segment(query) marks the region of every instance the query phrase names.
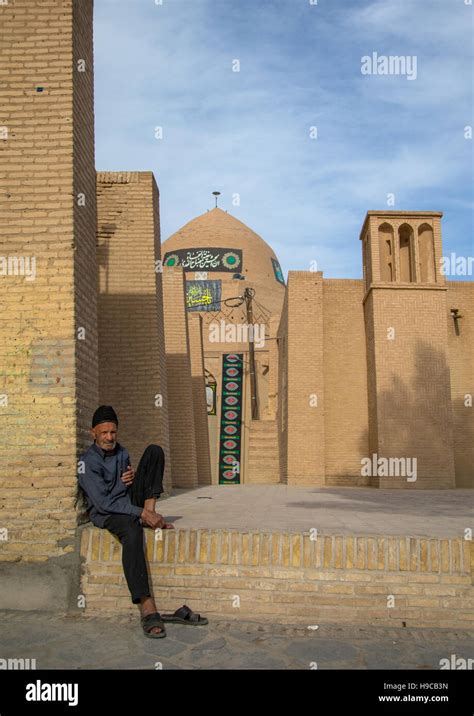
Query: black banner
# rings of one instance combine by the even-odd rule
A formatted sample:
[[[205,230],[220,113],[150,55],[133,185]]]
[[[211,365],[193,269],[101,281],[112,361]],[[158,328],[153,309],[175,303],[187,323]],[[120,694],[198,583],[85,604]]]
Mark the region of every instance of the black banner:
[[[186,309],[189,311],[216,311],[220,310],[221,304],[221,280],[191,280],[186,282]]]
[[[243,268],[242,259],[242,250],[238,249],[209,247],[200,247],[193,249],[180,249],[165,253],[163,260],[164,266],[182,266],[186,271],[219,272],[230,272],[241,273]]]
[[[241,450],[241,431],[243,396],[243,354],[223,354],[221,417],[219,453],[219,484],[240,484]]]

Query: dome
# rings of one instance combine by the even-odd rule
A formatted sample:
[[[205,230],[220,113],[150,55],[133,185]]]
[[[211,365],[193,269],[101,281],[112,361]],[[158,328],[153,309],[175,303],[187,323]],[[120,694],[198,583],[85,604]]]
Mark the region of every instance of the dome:
[[[284,279],[277,257],[271,248],[264,240],[241,221],[219,208],[214,208],[190,221],[166,240],[162,245],[162,256],[164,265],[183,265],[187,280],[195,279],[195,272],[206,271],[208,280],[221,280],[223,297],[240,294],[245,287],[255,288],[255,298],[273,314],[280,314],[285,290]],[[242,275],[246,280],[238,280],[233,278],[236,273]]]

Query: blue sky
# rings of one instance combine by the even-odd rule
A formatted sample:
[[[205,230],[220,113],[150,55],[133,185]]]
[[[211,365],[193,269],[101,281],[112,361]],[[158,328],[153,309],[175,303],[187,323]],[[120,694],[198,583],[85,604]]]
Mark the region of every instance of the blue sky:
[[[473,125],[473,6],[458,0],[323,0],[312,6],[309,0],[161,0],[95,0],[94,47],[95,53],[96,166],[98,170],[153,170],[160,190],[162,240],[213,205],[212,190],[222,191],[219,205],[258,232],[275,249],[284,270],[308,270],[313,260],[328,278],[358,278],[362,275],[359,233],[367,209],[443,210],[443,254],[473,255],[473,141],[464,137],[464,127]],[[410,81],[406,75],[362,75],[361,58],[376,52],[380,55],[417,56],[417,77]],[[387,206],[387,194],[395,194],[395,206]],[[156,126],[163,127],[163,139],[155,139]],[[231,71],[234,59],[240,60],[240,72]],[[310,127],[317,127],[317,139],[310,139]],[[240,195],[240,206],[233,206],[233,195]]]

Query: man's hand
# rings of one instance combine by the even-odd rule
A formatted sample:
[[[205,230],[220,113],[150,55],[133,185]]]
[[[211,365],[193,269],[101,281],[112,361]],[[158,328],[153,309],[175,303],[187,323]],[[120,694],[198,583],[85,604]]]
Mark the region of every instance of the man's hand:
[[[135,476],[135,472],[133,468],[129,465],[128,464],[128,469],[122,473],[121,479],[127,487],[131,485],[133,483]]]
[[[174,528],[174,526],[170,524],[166,523],[162,515],[151,511],[144,508],[141,514],[141,518],[144,524],[149,527],[153,529],[167,529]]]

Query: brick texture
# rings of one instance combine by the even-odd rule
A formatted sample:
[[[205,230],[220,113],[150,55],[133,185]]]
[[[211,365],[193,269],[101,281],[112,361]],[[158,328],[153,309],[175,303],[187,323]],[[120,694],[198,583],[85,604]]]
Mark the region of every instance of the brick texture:
[[[453,417],[453,436],[456,482],[456,487],[472,487],[474,483],[474,326],[474,282],[459,282],[449,281],[447,285],[447,323],[449,362],[451,377],[451,390]],[[450,308],[457,308],[459,312],[459,335],[456,334],[454,322],[450,312]]]
[[[202,324],[202,317],[196,313],[190,315],[188,321],[191,373],[193,404],[193,417],[194,421],[196,453],[198,480],[199,485],[211,484],[210,445],[207,412],[205,377],[203,347]]]
[[[441,254],[440,216],[411,213],[371,215],[367,218],[368,232],[363,238],[367,241],[366,256],[371,255],[371,269],[365,271],[367,295],[364,305],[370,371],[369,382],[369,406],[370,418],[369,457],[375,452],[379,457],[413,459],[417,461],[416,481],[407,481],[406,477],[372,477],[372,483],[384,487],[415,488],[447,488],[455,485],[450,369],[448,347],[446,288],[444,278],[438,271],[431,283],[422,282],[417,237],[419,228],[429,220],[433,228],[433,251],[436,257]],[[381,281],[378,230],[382,221],[389,222],[393,228],[395,239],[392,249],[395,269],[394,281]],[[400,227],[408,224],[413,232],[413,244],[412,282],[401,282],[400,264],[397,239]],[[372,278],[371,283],[366,279],[369,274]]]
[[[95,243],[95,190],[93,109],[92,0],[76,3],[66,0],[45,3],[32,0],[16,0],[0,7],[1,40],[0,51],[0,127],[6,127],[6,137],[0,140],[0,208],[3,256],[36,259],[36,276],[30,282],[25,275],[11,273],[0,277],[0,393],[4,396],[0,410],[1,458],[0,469],[0,525],[8,530],[8,540],[0,545],[0,559],[38,561],[74,550],[75,519],[76,459],[86,443],[87,419],[98,398],[97,339],[97,297]]]
[[[182,267],[164,267],[163,274],[165,331],[169,409],[170,442],[172,461],[172,482],[174,487],[190,488],[198,486],[198,475],[196,445],[196,434],[194,422],[193,391],[188,325],[185,307],[184,274]]]
[[[99,337],[100,403],[113,405],[119,416],[119,441],[128,448],[135,469],[146,445],[154,443],[161,445],[165,453],[164,491],[171,490],[171,457],[169,427],[169,409],[164,338],[162,275],[156,262],[160,260],[159,194],[152,172],[128,173],[99,172],[97,176],[98,220],[99,300]]]
[[[417,461],[417,480],[411,483],[402,478],[379,478],[383,487],[454,487],[454,465],[450,375],[447,350],[446,293],[445,289],[431,290],[374,288],[372,318],[374,326],[373,361],[375,366],[377,439],[374,451],[381,457],[415,457]],[[392,327],[396,337],[390,341],[387,333]]]
[[[238,532],[230,530],[188,530],[164,531],[156,534],[146,530],[146,546],[156,600],[160,610],[174,609],[177,602],[192,603],[195,610],[211,615],[240,618],[290,618],[295,621],[348,622],[386,626],[411,626],[469,628],[474,618],[472,579],[474,550],[471,542],[459,539],[430,539],[373,535],[322,535],[313,541],[309,535],[280,532]],[[82,535],[81,554],[86,564],[82,587],[86,600],[85,614],[100,613],[104,608],[125,613],[135,613],[122,571],[120,544],[111,534],[95,528],[86,528]]]
[[[323,365],[323,284],[321,272],[308,272],[290,271],[288,277],[288,325],[287,348],[287,420],[288,426],[287,449],[287,484],[324,484],[325,474],[324,372]]]
[[[324,364],[324,395],[325,438],[326,444],[325,457],[326,485],[367,485],[369,480],[361,476],[361,459],[367,455],[368,441],[367,360],[362,302],[364,290],[362,281],[352,280],[323,280]]]
[[[473,372],[474,361],[472,331],[473,282],[447,282],[438,267],[442,253],[440,212],[369,212],[361,233],[364,247],[364,280],[327,280],[319,273],[290,271],[278,332],[278,384],[277,409],[279,472],[282,484],[365,485],[402,488],[442,488],[474,486],[474,422],[472,418]],[[392,224],[395,241],[400,227],[407,224],[413,229],[412,282],[399,281],[401,261],[397,248],[392,255],[395,281],[381,280],[379,226],[383,222]],[[363,475],[361,460],[376,457],[417,460],[416,481],[407,480],[407,476]],[[421,252],[417,237],[427,229],[432,237],[431,269],[422,264],[429,252]],[[459,336],[455,330],[450,308],[459,309]],[[310,395],[317,396],[317,407],[310,408]]]
[[[287,374],[288,356],[288,290],[285,295],[280,322],[278,328],[277,336],[278,340],[278,352],[279,356],[278,365],[278,384],[277,407],[277,419],[279,454],[279,463],[280,481],[284,484],[288,484],[288,425],[287,421],[288,409],[288,378]]]

